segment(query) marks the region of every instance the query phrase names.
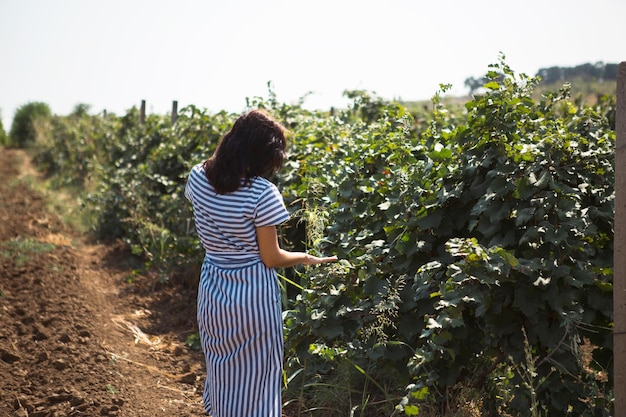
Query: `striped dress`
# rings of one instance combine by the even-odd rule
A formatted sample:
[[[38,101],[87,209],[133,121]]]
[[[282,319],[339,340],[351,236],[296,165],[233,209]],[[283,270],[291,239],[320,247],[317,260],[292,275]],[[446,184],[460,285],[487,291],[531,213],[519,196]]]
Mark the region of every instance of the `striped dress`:
[[[280,295],[276,271],[261,263],[255,228],[261,226],[278,225],[289,218],[281,196],[274,184],[260,177],[253,178],[252,184],[229,194],[218,195],[206,178],[201,164],[197,164],[190,172],[184,193],[193,205],[196,229],[206,253],[202,267],[198,293],[197,317],[201,341],[206,361],[206,379],[203,396],[205,409],[213,417],[281,417],[281,382],[283,355],[283,334]]]

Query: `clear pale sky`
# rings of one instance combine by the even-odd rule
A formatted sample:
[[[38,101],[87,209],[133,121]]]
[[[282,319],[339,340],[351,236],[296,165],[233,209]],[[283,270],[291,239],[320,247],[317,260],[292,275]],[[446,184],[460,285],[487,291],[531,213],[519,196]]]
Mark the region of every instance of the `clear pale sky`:
[[[601,62],[615,64],[626,60],[626,0],[527,0],[523,1],[467,0],[306,0],[105,0],[0,0],[0,112],[7,133],[16,108],[31,101],[45,101],[56,115],[69,114],[78,103],[90,104],[92,114],[105,110],[121,115],[144,99],[150,112],[168,114],[175,99],[181,108],[190,103],[213,112],[222,110],[243,111],[246,97],[267,96],[270,81],[280,102],[293,103],[310,92],[304,107],[325,108],[344,105],[343,90],[364,89],[388,99],[418,100],[431,98],[441,83],[453,83],[452,93],[465,94],[464,79],[482,76],[502,51],[513,71],[534,75],[539,68]]]

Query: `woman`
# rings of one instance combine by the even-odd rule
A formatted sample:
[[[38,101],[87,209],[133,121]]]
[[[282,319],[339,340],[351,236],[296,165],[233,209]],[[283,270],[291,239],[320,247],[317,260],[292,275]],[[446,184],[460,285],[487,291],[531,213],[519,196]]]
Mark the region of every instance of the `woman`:
[[[281,380],[283,356],[283,333],[279,287],[275,268],[293,266],[299,264],[311,265],[337,261],[336,257],[317,257],[301,252],[289,252],[280,248],[275,227],[289,218],[281,196],[275,185],[264,178],[282,168],[288,131],[265,111],[253,110],[239,117],[229,132],[225,134],[211,158],[193,167],[188,178],[185,194],[193,206],[196,229],[206,253],[201,272],[198,295],[198,323],[202,346],[205,356],[207,373],[203,397],[205,409],[213,417],[281,417]]]

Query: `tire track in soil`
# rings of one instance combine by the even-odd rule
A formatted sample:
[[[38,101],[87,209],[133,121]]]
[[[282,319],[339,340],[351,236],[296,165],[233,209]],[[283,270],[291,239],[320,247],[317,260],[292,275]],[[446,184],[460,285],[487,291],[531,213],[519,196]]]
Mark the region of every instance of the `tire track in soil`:
[[[158,416],[205,416],[201,402],[204,368],[202,355],[184,346],[185,338],[195,331],[195,287],[173,284],[154,288],[154,278],[137,276],[131,284],[126,281],[132,269],[123,245],[94,244],[68,230],[49,208],[45,198],[20,179],[31,170],[25,152],[0,148],[0,292],[0,416],[60,417],[67,416],[120,416],[135,417]]]

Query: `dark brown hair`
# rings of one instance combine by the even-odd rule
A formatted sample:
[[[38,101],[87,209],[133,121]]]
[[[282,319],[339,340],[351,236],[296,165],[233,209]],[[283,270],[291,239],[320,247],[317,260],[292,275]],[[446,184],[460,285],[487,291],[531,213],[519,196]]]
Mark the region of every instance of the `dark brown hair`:
[[[258,109],[244,113],[236,120],[230,131],[225,134],[220,141],[215,152],[203,165],[207,179],[213,186],[218,193],[223,194],[235,191],[240,188],[242,178],[245,185],[249,185],[253,177],[270,175],[276,172],[282,167],[289,131],[265,111]]]

